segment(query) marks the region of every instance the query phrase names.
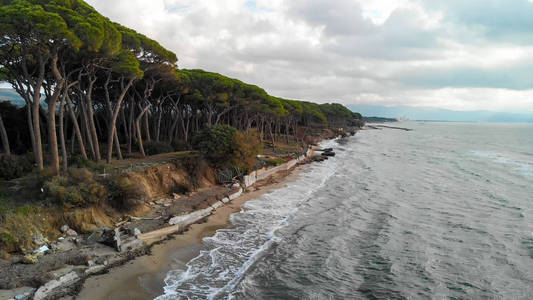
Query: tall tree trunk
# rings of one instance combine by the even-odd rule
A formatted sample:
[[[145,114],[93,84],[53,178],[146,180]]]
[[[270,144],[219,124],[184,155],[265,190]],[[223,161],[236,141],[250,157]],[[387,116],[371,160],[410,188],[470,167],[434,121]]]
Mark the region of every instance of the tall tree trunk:
[[[65,142],[64,121],[64,111],[65,101],[65,97],[64,95],[61,99],[60,103],[59,122],[59,126],[60,140],[62,156],[62,167],[63,171],[66,171],[68,167],[68,160],[66,146]]]
[[[143,116],[150,107],[151,105],[149,104],[144,108],[136,119],[137,134],[138,144],[139,149],[143,157],[147,156],[145,154],[145,152],[143,146],[142,136],[141,131],[141,126],[140,122]]]
[[[122,88],[122,91],[117,100],[117,103],[112,116],[112,120],[110,121],[110,125],[108,130],[108,134],[107,157],[106,159],[107,163],[110,163],[112,158],[113,142],[116,126],[116,121],[118,117],[119,112],[121,108],[121,105],[126,94],[135,79],[134,77],[133,77],[128,80],[128,82],[126,86]]]
[[[60,95],[61,91],[63,90],[64,80],[57,67],[58,56],[56,52],[52,59],[51,67],[55,78],[57,82],[57,84],[54,89],[54,92],[48,102],[48,132],[49,140],[48,140],[52,163],[51,167],[54,174],[59,174],[60,168],[58,145],[56,127],[56,105]]]
[[[94,110],[92,98],[92,92],[94,83],[96,80],[96,78],[90,80],[89,85],[86,96],[87,106],[86,105],[87,111],[86,109],[87,114],[88,124],[90,135],[91,140],[92,138],[92,144],[94,148],[95,158],[94,156],[95,161],[101,160],[101,157],[98,137],[95,124],[94,117]]]
[[[92,138],[89,132],[89,127],[88,123],[86,110],[85,106],[84,101],[80,100],[79,102],[78,100],[78,105],[80,116],[80,120],[82,124],[81,128],[83,135],[85,138],[85,140],[88,144],[92,159],[96,161],[96,155],[92,140]]]
[[[41,96],[40,93],[42,85],[44,80],[46,60],[39,55],[38,57],[39,65],[39,75],[37,81],[33,87],[33,98],[32,109],[33,123],[33,127],[35,138],[35,151],[34,155],[38,170],[41,171],[44,169],[43,161],[42,144],[41,132],[40,121],[40,100]]]
[[[0,117],[0,134],[4,151],[7,156],[11,155],[9,141],[5,127],[3,121],[1,114]]]
[[[66,102],[69,112],[70,117],[73,124],[74,132],[78,141],[78,142],[80,149],[81,154],[84,159],[88,159],[88,158],[85,147],[80,128],[78,123],[77,118],[74,112],[73,106],[68,95],[66,95]]]
[[[129,101],[132,102],[130,105],[129,118],[128,127],[129,125],[128,131],[129,129],[128,148],[128,154],[131,155],[132,153],[132,146],[133,134],[133,130],[134,124],[133,126],[134,118],[134,110],[135,106],[133,105],[133,100]]]
[[[148,117],[149,119],[149,113],[145,113],[144,116],[144,123],[146,134],[146,138],[149,143],[151,142],[151,138],[149,122]]]

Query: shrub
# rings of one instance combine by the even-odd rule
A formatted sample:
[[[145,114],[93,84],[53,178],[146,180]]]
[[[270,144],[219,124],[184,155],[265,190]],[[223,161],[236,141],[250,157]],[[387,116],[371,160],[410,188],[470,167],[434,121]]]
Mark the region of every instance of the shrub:
[[[176,139],[172,141],[171,145],[174,150],[174,151],[178,152],[179,151],[184,151],[191,150],[191,145],[185,141],[184,140],[180,140]]]
[[[244,134],[240,132],[236,132],[232,140],[232,150],[231,164],[244,172],[248,172],[252,170],[255,164],[257,155],[261,153],[263,146],[258,136],[256,131],[250,130],[248,134]]]
[[[8,180],[21,177],[28,173],[33,169],[33,165],[27,156],[5,155],[0,155],[0,178]]]
[[[204,154],[207,159],[217,167],[236,167],[244,171],[248,171],[252,169],[254,165],[256,156],[260,153],[263,147],[255,131],[252,131],[248,134],[243,134],[233,127],[225,125],[219,125],[208,127],[198,134],[193,137],[193,143],[194,148]]]
[[[192,144],[194,148],[202,153],[211,163],[222,163],[226,161],[230,158],[233,148],[232,149],[233,136],[238,132],[236,128],[226,125],[217,125],[215,126],[209,126],[194,136],[192,140]]]
[[[13,235],[8,232],[4,232],[0,233],[0,249],[4,249],[7,252],[12,252],[17,250],[17,243]]]
[[[144,146],[145,152],[148,155],[154,155],[164,153],[174,152],[174,149],[170,144],[162,142],[157,142],[153,141],[149,143],[148,143]]]
[[[99,163],[86,159],[81,156],[75,156],[71,163],[70,164],[71,167],[81,169],[85,168],[90,170],[100,172],[104,171],[105,167],[105,163]]]
[[[285,163],[285,160],[282,158],[264,158],[263,161],[266,166],[276,166]]]
[[[45,182],[43,188],[45,193],[45,197],[49,199],[53,202],[61,205],[65,207],[84,207],[98,204],[101,199],[105,199],[107,196],[107,191],[104,186],[99,183],[94,179],[94,175],[86,169],[69,169],[65,176],[56,176]]]

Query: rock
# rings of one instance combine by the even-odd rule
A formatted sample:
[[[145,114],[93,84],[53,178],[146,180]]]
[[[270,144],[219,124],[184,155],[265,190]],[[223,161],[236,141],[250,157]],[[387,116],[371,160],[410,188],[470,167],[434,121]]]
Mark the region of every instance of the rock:
[[[36,264],[40,255],[36,254],[27,254],[29,255],[25,255],[22,260],[22,263],[27,264]]]
[[[67,229],[65,233],[66,233],[67,236],[72,237],[76,237],[78,235],[77,232],[72,229]]]
[[[60,230],[62,233],[66,233],[69,229],[69,226],[68,225],[65,225],[61,226]]]
[[[140,235],[142,233],[138,228],[134,228],[133,231],[133,235],[136,236]]]

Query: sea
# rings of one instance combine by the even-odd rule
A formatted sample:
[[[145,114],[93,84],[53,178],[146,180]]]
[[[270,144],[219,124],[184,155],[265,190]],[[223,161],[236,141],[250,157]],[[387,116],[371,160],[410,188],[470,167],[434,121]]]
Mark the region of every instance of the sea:
[[[382,129],[361,130],[353,137],[322,142],[321,147],[333,147],[337,155],[326,161],[305,166],[298,179],[277,190],[245,203],[243,210],[230,216],[232,227],[216,231],[214,236],[205,238],[200,255],[189,262],[184,269],[173,270],[166,275],[163,299],[533,299],[533,124],[461,123],[410,122],[390,123],[413,130]]]

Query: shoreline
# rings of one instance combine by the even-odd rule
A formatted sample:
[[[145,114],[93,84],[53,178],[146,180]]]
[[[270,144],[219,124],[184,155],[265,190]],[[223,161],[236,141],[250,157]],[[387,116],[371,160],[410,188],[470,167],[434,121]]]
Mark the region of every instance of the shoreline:
[[[199,254],[203,244],[203,238],[211,236],[219,229],[226,228],[231,225],[229,218],[232,213],[239,212],[246,201],[255,199],[264,194],[283,187],[288,183],[297,179],[304,165],[300,165],[289,170],[276,173],[268,178],[258,182],[248,191],[225,205],[220,207],[201,222],[190,225],[186,231],[171,237],[154,239],[151,243],[151,249],[148,254],[139,256],[120,266],[108,269],[107,273],[100,275],[95,275],[87,278],[81,286],[75,299],[85,300],[92,299],[152,299],[163,294],[164,280],[169,270],[183,269],[188,262]]]

